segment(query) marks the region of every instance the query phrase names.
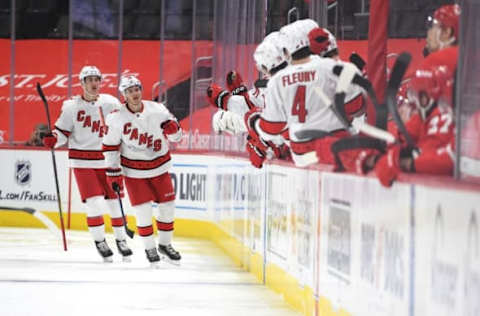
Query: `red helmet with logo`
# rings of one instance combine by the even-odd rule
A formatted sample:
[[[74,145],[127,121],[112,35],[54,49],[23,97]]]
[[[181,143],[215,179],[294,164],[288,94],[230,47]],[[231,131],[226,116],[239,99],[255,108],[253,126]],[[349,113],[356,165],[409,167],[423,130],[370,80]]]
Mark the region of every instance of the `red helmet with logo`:
[[[453,107],[452,100],[453,79],[453,75],[445,65],[435,66],[436,67],[418,69],[414,74],[410,83],[410,88],[408,92],[408,99],[414,101],[422,116],[425,119],[427,113],[435,103],[441,100],[446,102],[451,107]]]
[[[440,7],[434,12],[433,17],[434,22],[436,22],[445,27],[451,27],[453,30],[455,38],[458,39],[459,25],[459,18],[461,11],[459,4],[453,4],[451,5],[445,5]]]

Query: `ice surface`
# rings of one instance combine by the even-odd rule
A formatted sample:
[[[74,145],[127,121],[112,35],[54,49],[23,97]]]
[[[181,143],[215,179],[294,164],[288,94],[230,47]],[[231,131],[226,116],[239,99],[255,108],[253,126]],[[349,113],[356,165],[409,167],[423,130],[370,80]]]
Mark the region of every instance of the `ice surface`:
[[[134,253],[131,263],[122,262],[111,234],[107,234],[107,241],[115,254],[113,263],[103,263],[96,250],[88,232],[67,231],[68,251],[64,253],[61,241],[46,229],[0,228],[0,316],[45,315],[116,315],[161,315],[176,316],[187,315],[204,316],[221,315],[276,316],[299,315],[284,302],[281,297],[257,282],[253,275],[235,266],[231,260],[210,241],[175,237],[174,246],[183,255],[180,268],[162,261],[159,269],[152,269],[146,259],[143,248],[138,236],[128,242]]]

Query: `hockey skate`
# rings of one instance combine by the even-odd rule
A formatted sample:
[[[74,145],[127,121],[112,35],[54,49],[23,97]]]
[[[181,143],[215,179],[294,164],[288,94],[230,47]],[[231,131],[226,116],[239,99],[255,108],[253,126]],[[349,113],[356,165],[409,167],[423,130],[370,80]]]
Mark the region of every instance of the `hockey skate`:
[[[167,244],[169,245],[160,245],[158,246],[160,254],[164,256],[167,260],[165,260],[175,265],[180,265],[180,261],[181,257],[180,253],[173,248],[171,244]]]
[[[152,268],[158,268],[159,266],[160,258],[155,247],[150,249],[146,249],[145,251],[147,258],[150,263]]]
[[[105,263],[106,262],[113,262],[113,253],[106,242],[105,239],[104,240],[99,242],[97,241],[95,241],[95,243],[97,250],[102,257]]]
[[[131,249],[128,246],[125,240],[116,240],[117,249],[122,256],[123,262],[131,262],[131,257],[133,253]]]

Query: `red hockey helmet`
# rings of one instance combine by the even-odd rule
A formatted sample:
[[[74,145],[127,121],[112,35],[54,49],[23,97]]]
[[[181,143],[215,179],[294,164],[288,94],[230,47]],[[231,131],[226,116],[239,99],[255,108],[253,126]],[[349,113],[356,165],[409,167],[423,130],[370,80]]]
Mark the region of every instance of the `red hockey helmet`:
[[[435,103],[441,100],[446,102],[452,108],[452,99],[453,75],[445,65],[435,67],[419,69],[415,72],[410,83],[410,88],[408,92],[408,99],[414,101],[422,116],[425,120],[427,113]]]
[[[454,4],[450,5],[445,5],[440,7],[434,12],[433,17],[433,22],[439,23],[442,26],[447,27],[451,27],[453,30],[453,34],[457,40],[458,39],[459,25],[459,18],[461,11],[459,4]]]

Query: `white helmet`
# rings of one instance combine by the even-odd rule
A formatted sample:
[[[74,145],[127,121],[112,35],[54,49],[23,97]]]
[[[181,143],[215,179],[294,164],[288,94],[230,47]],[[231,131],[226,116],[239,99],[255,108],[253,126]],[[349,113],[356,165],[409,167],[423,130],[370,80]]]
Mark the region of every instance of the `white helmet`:
[[[81,70],[79,74],[79,79],[82,83],[86,77],[91,76],[95,76],[100,78],[100,80],[102,79],[102,75],[99,69],[95,66],[84,66]]]
[[[128,88],[136,86],[139,86],[141,90],[142,89],[142,85],[139,79],[132,75],[128,75],[130,76],[122,77],[120,81],[119,88],[120,93],[125,96],[125,92]]]
[[[284,47],[288,52],[291,55],[303,48],[309,46],[308,33],[313,29],[319,27],[315,21],[311,19],[303,19],[284,26],[280,29],[280,33],[286,36],[286,40],[284,42]]]
[[[273,32],[268,35],[263,40],[256,49],[253,56],[258,70],[262,72],[268,71],[269,72],[274,68],[279,66],[286,61],[285,57],[280,46],[277,46],[281,40],[280,32]]]

